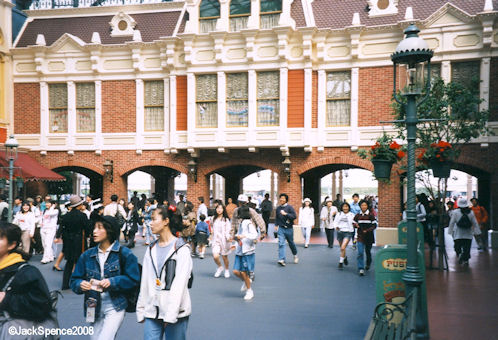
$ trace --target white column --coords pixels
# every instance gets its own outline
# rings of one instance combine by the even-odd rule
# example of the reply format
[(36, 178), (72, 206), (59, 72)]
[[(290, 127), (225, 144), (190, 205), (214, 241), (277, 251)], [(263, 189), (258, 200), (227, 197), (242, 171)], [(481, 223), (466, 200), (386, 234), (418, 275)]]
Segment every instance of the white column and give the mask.
[(164, 120), (164, 126), (163, 128), (165, 133), (167, 137), (164, 141), (163, 144), (165, 148), (170, 146), (169, 140), (170, 120), (170, 111), (169, 104), (170, 106), (169, 100), (170, 96), (169, 91), (169, 78), (167, 77), (163, 79), (164, 84), (163, 99), (164, 106), (163, 110)]
[(326, 72), (323, 70), (319, 70), (318, 73), (318, 115), (317, 119), (318, 125), (318, 146), (324, 146), (325, 142), (325, 132), (324, 130), (326, 122)]
[(331, 176), (332, 180), (332, 197), (330, 197), (334, 200), (336, 196), (337, 191), (336, 188), (336, 174), (334, 171)]
[(217, 72), (217, 85), (218, 97), (217, 95), (218, 107), (218, 130), (217, 137), (218, 147), (223, 147), (225, 139), (226, 117), (226, 76), (224, 72)]
[(287, 146), (287, 125), (288, 118), (287, 114), (288, 84), (288, 69), (285, 67), (280, 68), (280, 83), (279, 81), (280, 89), (280, 136), (279, 140), (281, 145)]
[(68, 145), (68, 150), (74, 150), (75, 145), (76, 125), (76, 87), (74, 82), (71, 81), (67, 83), (68, 97), (68, 104), (67, 102), (68, 107), (67, 128), (67, 133), (68, 137), (67, 141)]
[(98, 80), (95, 83), (95, 144), (97, 150), (102, 150), (103, 145), (102, 132), (102, 81)]
[(350, 110), (351, 114), (351, 146), (358, 146), (359, 142), (358, 120), (359, 86), (359, 68), (356, 67), (351, 69), (351, 106)]
[(193, 146), (194, 138), (194, 133), (196, 125), (196, 92), (195, 75), (192, 73), (187, 73), (187, 146)]
[(344, 199), (343, 188), (343, 170), (340, 170), (339, 173), (339, 194), (341, 194), (341, 198)]
[(307, 67), (304, 71), (304, 146), (311, 146), (311, 139), (312, 117), (312, 69)]
[(220, 17), (217, 21), (216, 28), (217, 31), (228, 31), (229, 29), (229, 21), (230, 1), (226, 0), (221, 0), (219, 1), (220, 7)]
[(144, 112), (144, 83), (143, 79), (136, 79), (136, 137), (136, 146), (140, 151), (143, 147), (143, 138), (145, 121)]
[(470, 200), (473, 196), (473, 189), (472, 191), (473, 186), (472, 175), (467, 174), (467, 200)]
[(47, 134), (52, 132), (49, 125), (49, 105), (48, 101), (49, 97), (49, 91), (47, 82), (42, 81), (44, 82), (40, 82), (40, 118), (41, 122), (40, 131), (40, 136), (41, 140), (40, 146), (43, 151), (48, 147)]
[(490, 57), (486, 57), (481, 59), (480, 74), (480, 97), (484, 100), (479, 106), (480, 110), (489, 110), (489, 97), (490, 75)]
[(445, 83), (447, 83), (451, 81), (451, 62), (449, 61), (442, 61), (441, 66), (441, 77)]
[(248, 28), (251, 29), (259, 29), (260, 23), (260, 4), (258, 0), (251, 0), (251, 14), (248, 19)]
[(176, 121), (177, 114), (176, 110), (177, 110), (176, 86), (176, 76), (170, 74), (169, 81), (169, 111), (168, 115), (169, 121), (169, 148), (176, 148), (176, 129), (177, 119)]
[(248, 73), (248, 141), (256, 141), (255, 134), (257, 119), (257, 76), (255, 70), (249, 70)]

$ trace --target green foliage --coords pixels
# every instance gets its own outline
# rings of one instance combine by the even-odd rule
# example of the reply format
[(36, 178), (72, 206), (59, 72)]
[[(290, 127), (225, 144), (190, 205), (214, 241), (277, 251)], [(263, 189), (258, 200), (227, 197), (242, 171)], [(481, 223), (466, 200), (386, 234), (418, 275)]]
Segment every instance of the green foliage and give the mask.
[(363, 159), (376, 160), (387, 160), (395, 163), (400, 160), (405, 156), (405, 152), (400, 144), (394, 141), (393, 137), (388, 135), (385, 133), (377, 139), (375, 144), (368, 149), (369, 150), (361, 149), (358, 151), (358, 155)]
[(48, 188), (49, 194), (60, 196), (64, 194), (71, 194), (73, 190), (73, 185), (72, 172), (68, 171), (62, 171), (58, 174), (60, 174), (65, 177), (66, 181), (49, 182), (48, 184)]
[[(483, 101), (479, 96), (479, 81), (475, 79), (472, 82), (472, 86), (468, 87), (458, 83), (452, 82), (445, 84), (443, 80), (439, 78), (434, 80), (427, 100), (420, 105), (417, 110), (417, 115), (418, 119), (436, 119), (440, 120), (420, 123), (417, 130), (417, 148), (429, 149), (431, 145), (440, 141), (445, 141), (449, 143), (453, 146), (455, 154), (456, 159), (460, 152), (461, 146), (482, 135), (490, 134), (491, 132), (487, 127), (489, 112), (486, 110), (479, 110), (479, 104)], [(395, 102), (392, 105), (394, 112), (395, 120), (401, 120), (405, 119), (405, 106)], [(399, 133), (398, 138), (405, 139), (405, 123), (394, 123)]]

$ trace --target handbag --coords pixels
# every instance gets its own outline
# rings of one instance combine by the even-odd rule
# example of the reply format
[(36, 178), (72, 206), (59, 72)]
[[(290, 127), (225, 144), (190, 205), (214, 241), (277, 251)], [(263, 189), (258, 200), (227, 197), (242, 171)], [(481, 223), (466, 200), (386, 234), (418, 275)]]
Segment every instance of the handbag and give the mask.
[[(9, 332), (13, 329), (19, 330), (22, 329), (26, 330), (31, 329), (36, 330), (40, 328), (47, 329), (58, 329), (59, 325), (56, 313), (56, 307), (59, 295), (63, 296), (58, 290), (49, 292), (51, 302), (52, 310), (48, 318), (41, 322), (16, 318), (12, 318), (7, 311), (3, 311), (0, 315), (0, 339), (6, 339), (40, 340), (44, 339), (55, 340), (60, 340), (60, 335), (49, 335), (45, 336), (45, 334), (17, 335), (13, 335)], [(15, 273), (7, 282), (1, 292), (5, 292), (9, 287), (16, 275)], [(24, 263), (18, 267), (17, 271), (28, 264), (27, 263)]]

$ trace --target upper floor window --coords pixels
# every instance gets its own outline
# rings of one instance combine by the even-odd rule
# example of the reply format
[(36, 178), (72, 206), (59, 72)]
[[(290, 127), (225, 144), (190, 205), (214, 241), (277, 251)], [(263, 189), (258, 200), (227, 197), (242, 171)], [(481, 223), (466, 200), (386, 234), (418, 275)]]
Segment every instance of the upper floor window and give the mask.
[(55, 133), (68, 133), (68, 89), (66, 83), (58, 83), (56, 84), (49, 84), (49, 120), (50, 132)]
[(266, 29), (278, 26), (278, 23), (280, 18), (280, 14), (282, 11), (282, 0), (261, 0), (260, 5), (260, 29)]
[(156, 81), (144, 81), (144, 127), (145, 131), (164, 131), (164, 81), (160, 80)]
[(197, 117), (196, 122), (197, 127), (217, 127), (217, 74), (209, 74), (205, 75), (196, 75), (196, 115)]
[(77, 132), (95, 132), (95, 83), (76, 83), (76, 112)]
[(327, 74), (326, 93), (327, 106), (326, 117), (326, 126), (350, 126), (351, 98), (351, 73), (348, 71), (341, 71), (339, 72), (330, 72)]
[(200, 23), (199, 21), (200, 27), (200, 32), (205, 33), (216, 30), (216, 26), (217, 20), (220, 16), (220, 4), (218, 0), (202, 0), (200, 6), (199, 11)]
[(279, 126), (280, 98), (279, 99), (280, 90), (280, 76), (278, 71), (270, 71), (268, 72), (257, 72), (257, 106), (258, 110), (257, 117), (257, 122), (259, 126)]
[(475, 89), (477, 84), (477, 89), (479, 88), (478, 83), (480, 80), (480, 61), (466, 61), (464, 62), (457, 62), (451, 63), (451, 81), (454, 82), (459, 83), (465, 86), (470, 89)]
[(247, 28), (248, 19), (251, 13), (251, 0), (231, 0), (230, 5), (230, 31), (234, 32), (239, 31), (242, 29)]
[(228, 127), (248, 127), (248, 73), (227, 73), (226, 90), (227, 124)]

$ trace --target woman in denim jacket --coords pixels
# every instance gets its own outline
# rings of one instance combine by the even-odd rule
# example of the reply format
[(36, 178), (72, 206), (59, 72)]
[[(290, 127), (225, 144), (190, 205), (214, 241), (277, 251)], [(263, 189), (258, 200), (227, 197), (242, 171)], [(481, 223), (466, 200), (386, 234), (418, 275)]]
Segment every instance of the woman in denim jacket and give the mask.
[[(124, 318), (127, 305), (126, 292), (137, 286), (140, 279), (139, 269), (136, 256), (127, 248), (120, 245), (118, 239), (120, 232), (116, 219), (111, 216), (102, 216), (95, 223), (93, 233), (94, 241), (99, 244), (82, 254), (77, 263), (70, 282), (71, 289), (77, 294), (85, 294), (84, 313), (88, 322), (92, 323), (94, 330), (91, 339), (105, 340), (114, 338)], [(124, 268), (119, 264), (124, 262)]]

